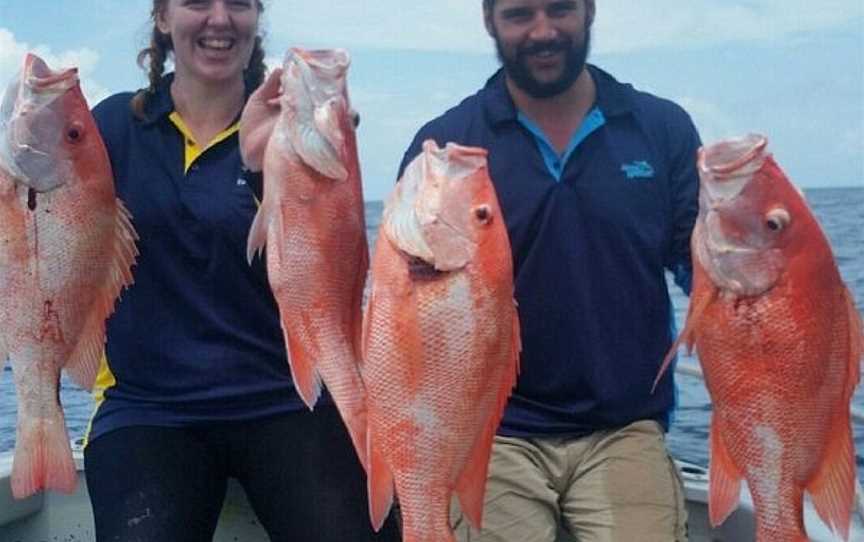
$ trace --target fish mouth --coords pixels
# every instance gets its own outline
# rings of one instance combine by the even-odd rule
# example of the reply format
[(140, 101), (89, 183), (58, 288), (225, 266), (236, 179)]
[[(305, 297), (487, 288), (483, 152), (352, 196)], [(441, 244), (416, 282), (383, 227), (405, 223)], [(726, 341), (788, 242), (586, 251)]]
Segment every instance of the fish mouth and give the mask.
[(704, 224), (698, 224), (694, 234), (696, 241), (696, 256), (714, 284), (721, 289), (742, 297), (752, 297), (760, 295), (773, 288), (782, 273), (783, 265), (783, 256), (781, 250), (757, 248), (747, 245), (735, 238), (724, 234), (717, 213), (712, 211), (708, 213)]
[(454, 271), (465, 267), (472, 259), (477, 249), (476, 243), (465, 228), (459, 228), (460, 216), (470, 213), (470, 202), (452, 196), (460, 189), (458, 183), (468, 182), (473, 173), (486, 166), (487, 150), (448, 143), (441, 149), (432, 139), (423, 143), (423, 151), (409, 164), (385, 208), (383, 224), (385, 234), (396, 247), (411, 258), (423, 260), (437, 271)]
[(49, 122), (42, 116), (56, 100), (79, 83), (77, 69), (72, 68), (54, 72), (38, 55), (27, 53), (20, 79), (6, 92), (14, 92), (14, 96), (6, 96), (0, 112), (0, 160), (14, 179), (40, 193), (48, 192), (64, 184), (63, 177), (57, 170), (56, 160), (48, 149), (52, 149), (59, 144), (60, 130), (54, 124), (55, 118), (48, 113)]

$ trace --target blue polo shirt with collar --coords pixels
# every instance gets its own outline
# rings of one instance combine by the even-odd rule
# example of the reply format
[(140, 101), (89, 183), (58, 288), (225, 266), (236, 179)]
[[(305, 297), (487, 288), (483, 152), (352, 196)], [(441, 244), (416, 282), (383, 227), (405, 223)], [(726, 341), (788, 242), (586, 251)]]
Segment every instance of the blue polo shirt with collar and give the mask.
[(305, 409), (293, 387), (276, 306), (261, 258), (249, 265), (246, 260), (246, 236), (257, 208), (253, 189), (260, 191), (260, 175), (251, 175), (242, 168), (236, 122), (201, 151), (190, 154), (187, 147), (194, 144), (173, 112), (169, 74), (149, 103), (144, 121), (134, 117), (130, 107), (131, 92), (113, 95), (94, 107), (93, 114), (107, 148), (114, 174), (117, 194), (129, 210), (138, 235), (139, 256), (133, 270), (134, 284), (123, 293), (107, 323), (106, 359), (97, 381), (98, 406), (91, 425), (90, 439), (124, 426), (147, 425), (177, 427), (217, 422), (250, 420)]
[(489, 79), (484, 88), (420, 129), (404, 156), (399, 172), (420, 152), (423, 140), (432, 139), (441, 145), (451, 142), (488, 149), (489, 170), (507, 225), (514, 260), (515, 292), (522, 332), (522, 349), (518, 382), (506, 408), (498, 433), (509, 436), (576, 436), (652, 418), (667, 428), (675, 402), (674, 379), (667, 375), (652, 395), (651, 387), (662, 360), (672, 344), (674, 321), (665, 275), (667, 269), (688, 295), (690, 286), (690, 236), (698, 210), (696, 156), (701, 140), (688, 114), (675, 103), (632, 88), (592, 65), (588, 68), (597, 88), (596, 103), (563, 156), (556, 154), (540, 129), (516, 109), (507, 89), (502, 70)]

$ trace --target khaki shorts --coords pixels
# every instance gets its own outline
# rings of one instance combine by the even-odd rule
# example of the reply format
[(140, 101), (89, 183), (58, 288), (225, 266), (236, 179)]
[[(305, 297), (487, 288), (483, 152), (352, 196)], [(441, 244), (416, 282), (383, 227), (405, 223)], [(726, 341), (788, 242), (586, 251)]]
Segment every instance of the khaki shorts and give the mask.
[(493, 446), (485, 497), (482, 532), (470, 529), (454, 498), (451, 520), (458, 542), (536, 542), (571, 541), (575, 538), (579, 542), (686, 542), (686, 514), (681, 476), (666, 449), (662, 428), (654, 421), (641, 421), (617, 430), (599, 432), (580, 438), (519, 438), (497, 437)]

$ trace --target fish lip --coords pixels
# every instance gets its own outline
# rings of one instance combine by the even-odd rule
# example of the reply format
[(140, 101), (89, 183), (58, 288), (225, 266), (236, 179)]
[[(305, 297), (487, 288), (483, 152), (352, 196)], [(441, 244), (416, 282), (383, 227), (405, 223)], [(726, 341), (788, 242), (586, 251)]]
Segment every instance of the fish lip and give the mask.
[(350, 65), (350, 56), (346, 50), (341, 48), (329, 49), (303, 49), (295, 47), (290, 49), (286, 54), (286, 62), (300, 59), (310, 67), (319, 70), (338, 75), (343, 72), (347, 71)]
[(28, 53), (25, 59), (23, 80), (27, 87), (37, 92), (62, 92), (75, 86), (79, 81), (77, 68), (70, 68), (55, 72), (51, 70), (43, 60), (32, 53)]
[(710, 207), (733, 199), (741, 194), (756, 172), (760, 170), (769, 156), (765, 151), (768, 142), (766, 137), (758, 134), (749, 134), (742, 137), (725, 140), (709, 146), (702, 146), (698, 152), (698, 167), (701, 184), (704, 188), (705, 197)]
[(742, 137), (728, 140), (700, 149), (699, 156), (699, 165), (701, 171), (712, 174), (717, 178), (722, 179), (734, 174), (740, 174), (740, 170), (763, 154), (768, 142), (767, 137), (757, 134), (749, 134)]

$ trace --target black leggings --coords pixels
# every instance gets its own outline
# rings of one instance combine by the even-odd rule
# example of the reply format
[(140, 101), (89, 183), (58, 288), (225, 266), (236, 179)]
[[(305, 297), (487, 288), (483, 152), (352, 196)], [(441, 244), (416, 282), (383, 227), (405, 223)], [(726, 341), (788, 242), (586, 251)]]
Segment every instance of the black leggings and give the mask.
[(314, 413), (300, 412), (269, 419), (196, 428), (133, 427), (115, 430), (90, 442), (85, 450), (86, 478), (95, 517), (96, 538), (100, 542), (211, 542), (222, 506), (229, 477), (236, 478), (243, 487), (258, 518), (273, 542), (398, 542), (399, 536), (392, 514), (378, 534), (371, 532), (365, 477), (339, 415), (332, 406), (318, 406)]

